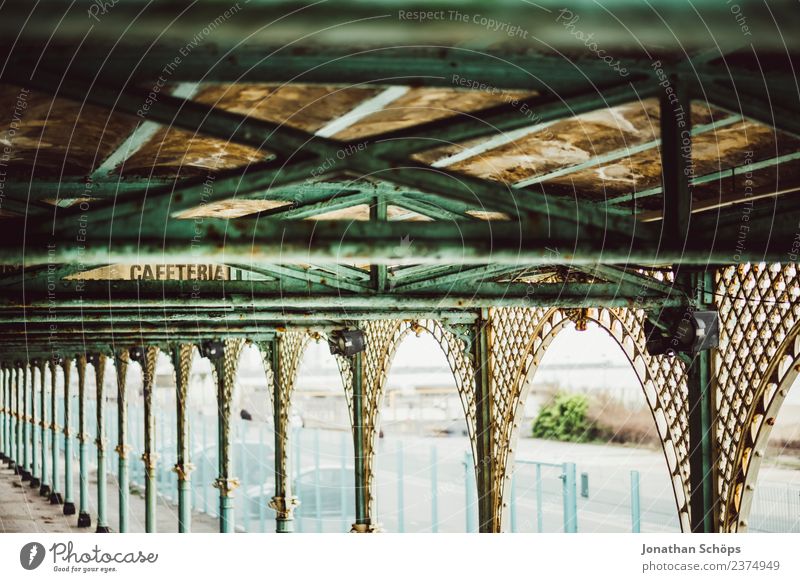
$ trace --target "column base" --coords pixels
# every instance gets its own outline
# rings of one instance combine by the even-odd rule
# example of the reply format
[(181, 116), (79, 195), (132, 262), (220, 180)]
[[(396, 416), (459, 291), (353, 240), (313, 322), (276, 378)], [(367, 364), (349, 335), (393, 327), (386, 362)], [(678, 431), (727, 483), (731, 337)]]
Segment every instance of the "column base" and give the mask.
[(371, 524), (352, 524), (351, 528), (350, 533), (378, 533), (382, 531), (382, 529), (380, 526)]
[(61, 494), (57, 492), (51, 492), (49, 498), (50, 504), (55, 505), (62, 505), (63, 503), (63, 499)]
[(0, 453), (0, 462), (4, 462), (8, 460), (4, 453)]
[(21, 475), (21, 480), (24, 481), (30, 481), (31, 477), (31, 473), (25, 469), (21, 469), (19, 474)]
[(78, 520), (77, 527), (91, 527), (91, 515), (86, 512), (80, 512), (78, 516)]
[(39, 490), (39, 494), (40, 496), (49, 498), (51, 491), (50, 486), (46, 484), (42, 484)]
[(10, 469), (14, 469), (16, 468), (16, 464), (15, 463), (12, 459), (8, 458), (6, 461), (8, 466)]
[(74, 503), (72, 502), (65, 502), (63, 506), (63, 514), (66, 515), (73, 515), (76, 513), (76, 509)]
[(111, 527), (107, 526), (102, 526), (98, 525), (95, 531), (95, 533), (112, 533)]
[(41, 486), (41, 482), (39, 478), (35, 477), (32, 476), (30, 480), (30, 487), (35, 489), (40, 487)]

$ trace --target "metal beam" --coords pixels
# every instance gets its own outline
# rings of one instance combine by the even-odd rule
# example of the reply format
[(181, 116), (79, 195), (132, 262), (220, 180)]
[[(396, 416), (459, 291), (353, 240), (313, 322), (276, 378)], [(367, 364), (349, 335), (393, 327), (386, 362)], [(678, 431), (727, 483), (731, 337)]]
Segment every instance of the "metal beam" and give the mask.
[[(754, 172), (772, 167), (777, 167), (782, 164), (800, 159), (800, 152), (792, 152), (787, 154), (761, 160), (737, 167), (733, 167), (723, 170), (691, 178), (690, 185), (695, 186), (715, 182), (734, 177), (737, 175), (737, 171), (742, 172)], [(661, 194), (664, 190), (660, 185), (646, 190), (630, 193), (609, 199), (607, 205), (614, 205), (632, 202), (636, 200)], [(653, 217), (648, 216), (648, 219)]]
[(410, 88), (406, 86), (392, 86), (385, 89), (375, 96), (360, 103), (350, 111), (343, 115), (331, 121), (315, 132), (315, 135), (322, 137), (332, 137), (355, 124), (361, 120), (381, 110), (407, 93)]
[(800, 138), (800, 117), (793, 111), (781, 105), (772, 98), (768, 92), (756, 95), (737, 86), (734, 79), (733, 83), (714, 82), (703, 84), (704, 94), (709, 103), (731, 113), (740, 114), (747, 119), (773, 127), (795, 138)]
[[(55, 241), (49, 236), (23, 237), (17, 229), (7, 228), (0, 235), (0, 260), (12, 263), (40, 264), (49, 262), (122, 263), (134, 256), (142, 262), (163, 263), (168, 255), (170, 263), (195, 263), (202, 249), (203, 260), (211, 262), (322, 264), (338, 263), (403, 265), (418, 264), (504, 264), (513, 265), (596, 264), (600, 253), (604, 264), (651, 264), (729, 262), (727, 258), (708, 251), (708, 242), (714, 238), (714, 233), (698, 233), (697, 237), (687, 241), (684, 249), (674, 248), (676, 241), (641, 241), (632, 230), (627, 236), (595, 233), (576, 222), (554, 222), (541, 217), (521, 223), (505, 223), (499, 225), (483, 221), (431, 224), (412, 222), (274, 221), (262, 220), (255, 222), (243, 219), (233, 222), (205, 218), (200, 224), (190, 221), (171, 221), (161, 229), (158, 225), (143, 224), (140, 233), (108, 237), (112, 233), (100, 225), (86, 234), (86, 242), (51, 246)], [(772, 241), (763, 256), (744, 256), (743, 260), (781, 260), (786, 240), (779, 237)]]
[[(541, 175), (531, 177), (516, 183), (516, 187), (526, 187), (558, 178), (634, 156), (634, 155), (657, 148), (661, 143), (660, 138), (639, 145), (620, 148), (591, 158), (583, 162), (554, 170)], [(696, 126), (691, 129), (691, 135), (695, 136), (721, 129), (737, 123), (743, 119), (741, 115), (730, 115), (720, 120)]]
[[(123, 142), (92, 172), (90, 178), (94, 180), (104, 178), (111, 174), (119, 167), (121, 174), (124, 169), (124, 162), (150, 141), (157, 133), (162, 126), (151, 121), (144, 121), (139, 123)], [(181, 83), (171, 93), (174, 98), (191, 99), (196, 94), (199, 87), (198, 83)]]
[(691, 135), (691, 101), (690, 86), (677, 78), (670, 78), (671, 83), (660, 97), (661, 167), (663, 191), (663, 235), (678, 248), (683, 248), (688, 242), (692, 202), (690, 180), (693, 174)]

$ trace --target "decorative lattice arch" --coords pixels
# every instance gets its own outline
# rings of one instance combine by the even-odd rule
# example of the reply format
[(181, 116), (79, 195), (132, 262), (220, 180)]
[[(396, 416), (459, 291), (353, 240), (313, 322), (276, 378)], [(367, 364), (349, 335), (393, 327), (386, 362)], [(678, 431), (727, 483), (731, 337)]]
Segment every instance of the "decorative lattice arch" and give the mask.
[[(631, 309), (578, 309), (574, 310), (509, 308), (493, 310), (492, 317), (493, 388), (496, 439), (495, 453), (497, 494), (503, 499), (507, 493), (505, 482), (511, 478), (514, 444), (517, 438), (530, 378), (535, 374), (545, 352), (560, 331), (573, 321), (582, 324), (592, 321), (608, 332), (623, 350), (641, 383), (659, 434), (670, 474), (681, 526), (684, 531), (689, 529), (689, 483), (687, 386), (685, 380), (685, 366), (678, 359), (649, 356), (645, 349), (644, 312)], [(504, 503), (498, 503), (496, 519), (502, 517)]]
[[(431, 319), (413, 320), (392, 320), (367, 322), (364, 326), (367, 342), (367, 349), (364, 356), (364, 445), (366, 490), (368, 511), (372, 514), (373, 506), (374, 456), (379, 423), (379, 414), (385, 383), (397, 349), (406, 335), (413, 332), (419, 335), (426, 332), (432, 335), (444, 353), (454, 377), (465, 414), (474, 458), (475, 454), (475, 431), (476, 413), (474, 388), (474, 365), (469, 356), (469, 341), (465, 336), (468, 330), (466, 326), (453, 326), (449, 330), (441, 322)], [(352, 418), (352, 391), (347, 396)]]
[[(318, 341), (326, 339), (323, 333), (313, 333), (303, 330), (289, 330), (281, 334), (278, 343), (278, 357), (280, 361), (280, 394), (281, 410), (279, 422), (280, 426), (276, 426), (276, 431), (282, 427), (283, 434), (287, 434), (285, 429), (289, 424), (292, 398), (301, 363), (309, 342), (314, 338)], [(274, 402), (275, 394), (274, 372), (270, 360), (270, 351), (263, 346), (259, 346), (271, 401)], [(352, 373), (348, 359), (336, 355), (336, 360), (342, 379), (345, 392), (348, 396), (348, 409), (352, 391)], [(289, 475), (289, 447), (283, 447), (283, 454), (280, 460), (281, 466), (281, 474)], [(352, 410), (350, 413), (352, 425)]]
[(746, 527), (746, 519), (752, 493), (759, 464), (758, 456), (769, 434), (770, 426), (767, 420), (774, 417), (784, 397), (779, 391), (788, 389), (788, 382), (797, 371), (792, 365), (786, 366), (797, 354), (796, 338), (800, 312), (800, 278), (795, 264), (768, 264), (761, 263), (726, 267), (717, 271), (715, 297), (720, 316), (720, 344), (714, 358), (717, 462), (716, 487), (719, 498), (718, 528), (722, 531), (743, 531)]

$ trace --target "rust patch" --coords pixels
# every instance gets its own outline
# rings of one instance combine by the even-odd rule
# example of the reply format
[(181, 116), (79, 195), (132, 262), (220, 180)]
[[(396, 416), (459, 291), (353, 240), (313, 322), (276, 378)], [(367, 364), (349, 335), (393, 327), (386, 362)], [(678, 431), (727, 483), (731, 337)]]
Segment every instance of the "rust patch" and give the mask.
[[(341, 88), (311, 85), (219, 84), (204, 87), (195, 99), (199, 102), (218, 107), (224, 110), (279, 124), (283, 124), (313, 133), (329, 121), (346, 113), (362, 101), (378, 93), (378, 88)], [(179, 174), (189, 176), (238, 167), (262, 160), (270, 154), (266, 134), (264, 147), (260, 149), (233, 144), (222, 140), (193, 135), (179, 129), (162, 129), (138, 152), (125, 163), (125, 175), (149, 175), (151, 167), (156, 166), (156, 175), (175, 176)]]
[(426, 122), (453, 116), (460, 113), (476, 111), (502, 103), (511, 98), (521, 98), (532, 95), (529, 93), (508, 91), (502, 94), (493, 95), (487, 92), (437, 88), (412, 88), (405, 94), (379, 111), (370, 115), (335, 135), (335, 139), (352, 140), (396, 130)]
[(241, 217), (264, 211), (291, 205), (290, 201), (271, 200), (229, 199), (210, 203), (187, 210), (179, 214), (177, 218), (184, 219), (207, 218), (216, 218), (229, 219)]
[[(89, 105), (83, 105), (32, 91), (26, 95), (24, 108), (18, 108), (17, 103), (20, 89), (5, 85), (0, 87), (0, 146), (11, 146), (12, 150), (6, 170), (9, 176), (30, 177), (35, 168), (37, 178), (57, 176), (83, 176), (88, 174), (120, 145), (137, 124), (131, 117), (111, 113), (105, 109)], [(14, 120), (14, 109), (18, 110), (19, 120)]]

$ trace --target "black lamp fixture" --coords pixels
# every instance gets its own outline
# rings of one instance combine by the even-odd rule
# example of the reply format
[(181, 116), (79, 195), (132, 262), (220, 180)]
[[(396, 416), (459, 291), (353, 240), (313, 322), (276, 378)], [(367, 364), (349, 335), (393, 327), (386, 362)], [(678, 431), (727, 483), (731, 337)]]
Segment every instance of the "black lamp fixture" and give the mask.
[(364, 332), (358, 329), (352, 330), (345, 329), (335, 330), (330, 332), (328, 338), (328, 343), (331, 354), (349, 357), (364, 351), (366, 347), (366, 340)]
[(659, 326), (649, 320), (645, 320), (644, 327), (646, 342), (646, 349), (649, 355), (666, 355), (673, 356), (678, 353), (695, 353), (717, 347), (719, 343), (719, 317), (717, 311), (695, 311), (689, 310), (683, 311), (665, 310), (659, 316)]

